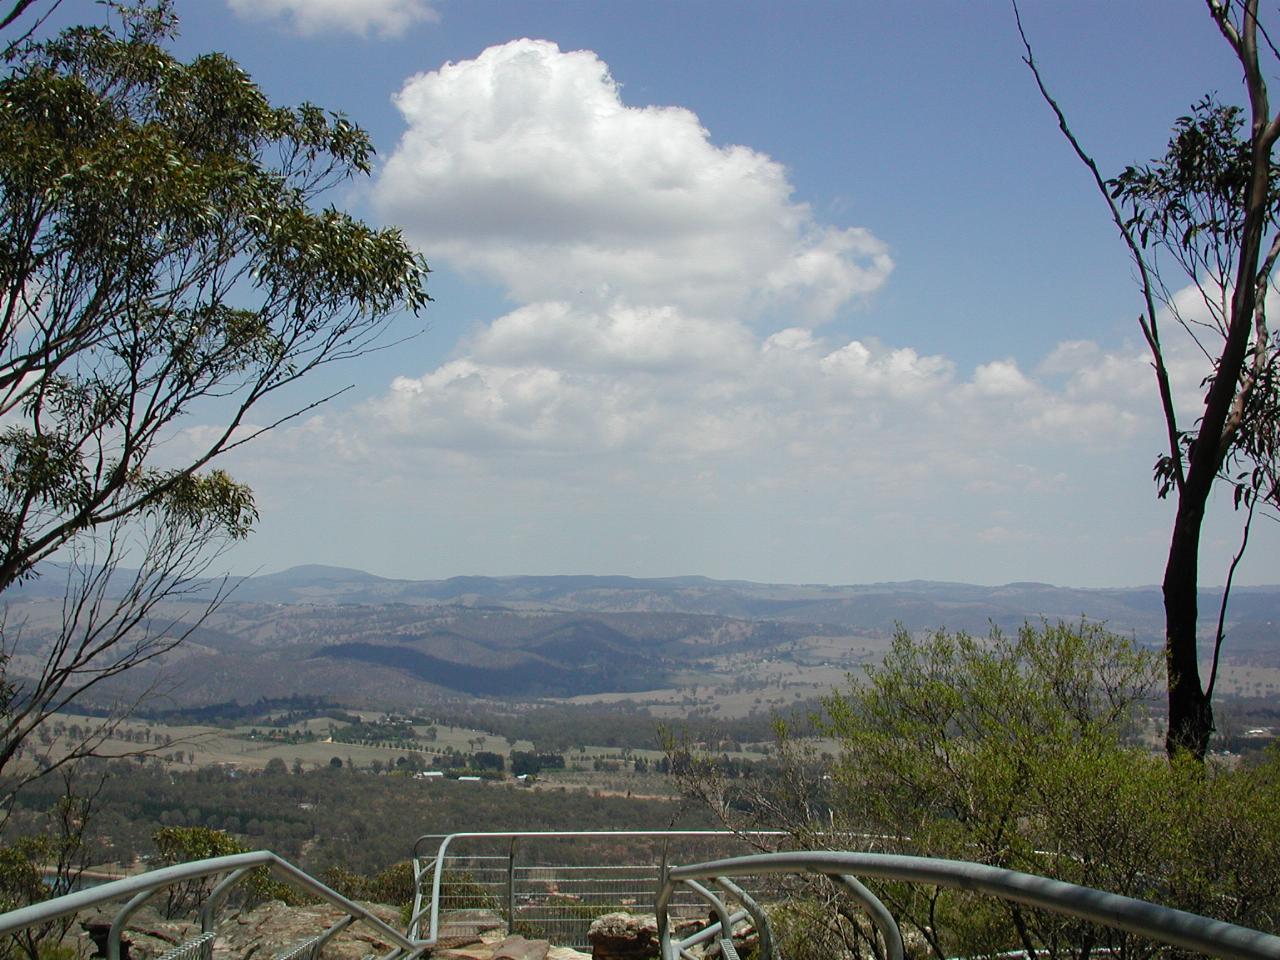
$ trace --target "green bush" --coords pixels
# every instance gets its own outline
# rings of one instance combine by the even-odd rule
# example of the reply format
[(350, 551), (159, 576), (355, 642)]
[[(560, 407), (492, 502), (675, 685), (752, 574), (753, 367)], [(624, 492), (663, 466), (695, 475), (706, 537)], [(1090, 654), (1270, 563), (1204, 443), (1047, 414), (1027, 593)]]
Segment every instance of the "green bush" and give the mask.
[(449, 905), (449, 909), (481, 909), (495, 911), (499, 911), (499, 903), (489, 888), (474, 879), (473, 875), (467, 871), (444, 869), (441, 878), (441, 900)]
[(368, 898), (376, 902), (398, 906), (412, 903), (415, 890), (412, 863), (406, 860), (393, 864), (376, 875), (368, 884)]
[[(165, 827), (153, 834), (153, 841), (163, 864), (168, 865), (246, 852), (245, 848), (226, 832), (205, 827)], [(287, 883), (277, 880), (265, 865), (252, 869), (231, 894), (241, 905), (250, 905), (268, 900), (279, 900), (293, 906), (313, 901)], [(204, 904), (219, 876), (186, 881), (167, 888), (163, 914), (169, 919), (189, 914)]]
[[(1163, 903), (1250, 926), (1273, 929), (1280, 906), (1280, 776), (1274, 755), (1263, 767), (1230, 769), (1169, 760), (1134, 741), (1145, 700), (1156, 683), (1158, 663), (1152, 654), (1094, 624), (1027, 626), (1012, 638), (995, 631), (987, 640), (940, 632), (919, 641), (900, 632), (884, 664), (869, 671), (865, 685), (828, 699), (829, 732), (840, 740), (841, 752), (835, 766), (836, 806), (848, 823), (897, 838), (902, 847), (927, 855), (979, 861)], [(1136, 956), (1151, 948), (1126, 935), (968, 895), (884, 883), (881, 889), (938, 956), (1036, 948), (1051, 957), (1107, 948)]]
[(326, 869), (319, 875), (319, 879), (327, 886), (341, 895), (354, 900), (369, 900), (369, 891), (370, 881), (366, 876), (340, 865), (335, 865)]
[[(1274, 752), (1256, 767), (1172, 762), (1141, 741), (1145, 705), (1158, 682), (1159, 663), (1152, 653), (1093, 624), (1027, 626), (1011, 637), (995, 630), (986, 639), (941, 631), (919, 639), (900, 630), (884, 663), (868, 668), (864, 681), (826, 699), (822, 732), (838, 741), (837, 755), (825, 766), (783, 735), (779, 748), (787, 774), (773, 780), (774, 795), (740, 806), (782, 816), (799, 846), (855, 849), (876, 848), (984, 863), (1055, 878), (1161, 903), (1259, 929), (1276, 929), (1280, 913), (1280, 757)], [(890, 906), (918, 951), (938, 958), (1032, 951), (1051, 959), (1105, 951), (1138, 959), (1158, 949), (1129, 935), (974, 895), (924, 886), (881, 882), (869, 885)], [(796, 909), (781, 925), (792, 956), (855, 955), (859, 938), (854, 920), (813, 923)], [(843, 906), (820, 882), (807, 892), (815, 902)], [(814, 939), (811, 955), (800, 941)]]

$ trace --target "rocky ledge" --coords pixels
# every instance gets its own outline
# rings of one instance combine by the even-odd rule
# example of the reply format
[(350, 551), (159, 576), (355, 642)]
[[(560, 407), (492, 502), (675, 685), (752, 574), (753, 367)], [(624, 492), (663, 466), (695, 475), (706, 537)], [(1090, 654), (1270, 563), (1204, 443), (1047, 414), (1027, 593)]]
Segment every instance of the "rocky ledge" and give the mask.
[[(329, 905), (288, 906), (276, 900), (224, 916), (217, 928), (212, 960), (268, 960), (289, 948), (318, 935), (346, 914)], [(471, 929), (488, 927), (467, 935), (442, 937), (442, 945), (432, 951), (432, 957), (450, 960), (590, 960), (590, 955), (567, 948), (551, 946), (547, 941), (507, 935), (501, 925), (473, 923)], [(166, 920), (154, 908), (144, 907), (130, 918), (122, 938), (122, 960), (152, 960), (199, 933), (198, 923), (187, 920)], [(367, 924), (357, 922), (327, 941), (323, 953), (324, 960), (355, 960), (387, 954), (393, 945)], [(85, 913), (64, 938), (75, 944), (77, 957), (105, 956), (106, 935), (112, 921), (112, 912)], [(400, 911), (388, 905), (365, 903), (370, 912), (393, 928), (400, 929)]]

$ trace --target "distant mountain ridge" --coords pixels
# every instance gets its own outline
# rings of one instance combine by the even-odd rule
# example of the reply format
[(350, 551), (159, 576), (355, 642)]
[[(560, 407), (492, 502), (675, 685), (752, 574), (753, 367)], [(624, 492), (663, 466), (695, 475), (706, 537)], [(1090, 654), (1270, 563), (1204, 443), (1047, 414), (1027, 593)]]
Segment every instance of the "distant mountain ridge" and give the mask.
[[(939, 627), (984, 631), (992, 622), (1009, 628), (1029, 619), (1077, 619), (1083, 616), (1108, 622), (1113, 628), (1151, 638), (1163, 633), (1163, 607), (1159, 587), (1075, 588), (1028, 581), (989, 586), (953, 582), (917, 580), (848, 585), (763, 583), (692, 576), (641, 578), (618, 575), (569, 575), (461, 576), (440, 580), (409, 580), (385, 578), (362, 571), (318, 565), (307, 565), (237, 581), (231, 598), (237, 602), (355, 604), (459, 604), (525, 610), (680, 613), (825, 624), (883, 630), (900, 623), (912, 630)], [(1230, 610), (1232, 620), (1280, 622), (1280, 585), (1276, 586), (1235, 587)], [(1216, 613), (1220, 589), (1201, 590), (1201, 608), (1207, 619)]]
[[(1128, 588), (1075, 588), (1028, 581), (989, 586), (943, 581), (917, 580), (844, 585), (763, 583), (692, 576), (641, 578), (619, 575), (569, 575), (459, 576), (441, 580), (390, 579), (356, 569), (308, 563), (270, 574), (228, 579), (230, 603), (329, 605), (491, 606), (516, 611), (675, 613), (820, 624), (879, 631), (890, 630), (899, 623), (913, 630), (941, 627), (985, 632), (991, 622), (1007, 628), (1028, 620), (1089, 618), (1106, 622), (1114, 629), (1152, 640), (1163, 635), (1163, 609), (1160, 589), (1155, 586)], [(1234, 588), (1229, 612), (1232, 622), (1280, 623), (1280, 585)], [(39, 576), (9, 589), (9, 598), (59, 597), (65, 592), (66, 567), (45, 563)], [(1220, 589), (1201, 589), (1200, 606), (1206, 625), (1216, 615)], [(204, 593), (210, 595), (223, 581), (210, 580)]]
[[(757, 688), (761, 710), (770, 696), (794, 699), (813, 686), (788, 690), (780, 679), (814, 667), (834, 679), (882, 654), (898, 624), (914, 632), (942, 628), (985, 634), (992, 625), (1012, 631), (1026, 622), (1091, 619), (1153, 646), (1163, 637), (1163, 611), (1159, 588), (1078, 589), (1024, 581), (995, 586), (923, 581), (856, 585), (766, 584), (691, 576), (646, 579), (623, 576), (463, 576), (440, 580), (397, 580), (347, 568), (309, 565), (228, 582), (208, 581), (202, 593), (211, 598), (220, 585), (232, 588), (218, 608), (156, 669), (191, 682), (176, 698), (190, 704), (309, 694), (368, 704), (410, 706), (444, 695), (522, 699), (636, 692), (713, 685)], [(1280, 667), (1280, 586), (1237, 588), (1230, 607), (1227, 658), (1260, 667)], [(59, 619), (68, 570), (48, 564), (42, 575), (6, 593), (10, 615), (27, 625), (23, 643), (35, 644)], [(1218, 591), (1201, 594), (1202, 634), (1211, 635), (1217, 611)], [(202, 606), (190, 595), (171, 605), (176, 618), (198, 618)], [(130, 683), (157, 683), (160, 675), (145, 668), (129, 674)], [(759, 675), (765, 663), (776, 680), (771, 694)], [(169, 611), (157, 623), (165, 630)]]

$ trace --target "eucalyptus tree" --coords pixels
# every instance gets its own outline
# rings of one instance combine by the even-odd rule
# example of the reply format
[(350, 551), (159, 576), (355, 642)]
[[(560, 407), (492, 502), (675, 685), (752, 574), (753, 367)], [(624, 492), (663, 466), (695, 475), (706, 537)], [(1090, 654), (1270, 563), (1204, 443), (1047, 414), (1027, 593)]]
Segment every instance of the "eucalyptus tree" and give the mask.
[[(9, 49), (0, 81), (0, 592), (40, 574), (41, 561), (62, 560), (71, 571), (56, 637), (36, 643), (20, 638), (21, 624), (5, 623), (0, 671), (0, 771), (5, 773), (39, 723), (80, 694), (171, 649), (191, 627), (158, 618), (157, 603), (185, 592), (221, 546), (247, 535), (257, 516), (251, 491), (215, 465), (216, 459), (328, 398), (274, 400), (278, 394), (319, 368), (367, 352), (397, 315), (424, 308), (427, 266), (395, 229), (377, 229), (323, 202), (327, 190), (371, 169), (372, 143), (358, 125), (313, 105), (275, 107), (233, 60), (215, 52), (183, 62), (168, 49), (178, 27), (170, 0), (106, 5), (106, 22), (23, 39)], [(95, 737), (87, 736), (68, 753), (92, 751)]]
[[(1267, 307), (1280, 248), (1280, 193), (1273, 151), (1280, 129), (1280, 116), (1270, 107), (1266, 76), (1280, 65), (1280, 53), (1258, 18), (1258, 0), (1206, 0), (1209, 19), (1240, 68), (1247, 105), (1239, 106), (1208, 95), (1177, 121), (1165, 155), (1106, 179), (1074, 133), (1061, 107), (1049, 92), (1024, 34), (1025, 60), (1069, 143), (1091, 174), (1134, 263), (1143, 300), (1139, 324), (1150, 355), (1166, 432), (1165, 445), (1153, 468), (1159, 497), (1172, 496), (1176, 505), (1162, 586), (1166, 621), (1167, 750), (1204, 758), (1214, 726), (1212, 700), (1232, 579), (1246, 547), (1255, 511), (1280, 507), (1277, 440), (1280, 435), (1279, 341), (1269, 326)], [(1207, 684), (1201, 676), (1197, 631), (1200, 540), (1211, 493), (1218, 487), (1228, 490), (1244, 518), (1240, 546), (1226, 574)], [(1206, 371), (1199, 403), (1180, 408), (1171, 373), (1173, 359), (1162, 328), (1170, 322), (1188, 336)]]

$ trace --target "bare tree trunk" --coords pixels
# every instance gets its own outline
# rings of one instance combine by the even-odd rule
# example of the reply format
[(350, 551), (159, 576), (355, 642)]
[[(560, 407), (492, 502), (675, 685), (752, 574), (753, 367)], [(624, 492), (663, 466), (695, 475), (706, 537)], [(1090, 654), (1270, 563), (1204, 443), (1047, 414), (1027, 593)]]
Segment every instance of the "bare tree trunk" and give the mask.
[(1165, 748), (1170, 755), (1185, 751), (1203, 761), (1214, 726), (1211, 703), (1204, 692), (1199, 671), (1197, 637), (1198, 606), (1197, 602), (1198, 552), (1204, 509), (1188, 503), (1185, 496), (1180, 500), (1171, 540), (1163, 584), (1164, 605), (1166, 618), (1166, 656), (1168, 719)]

